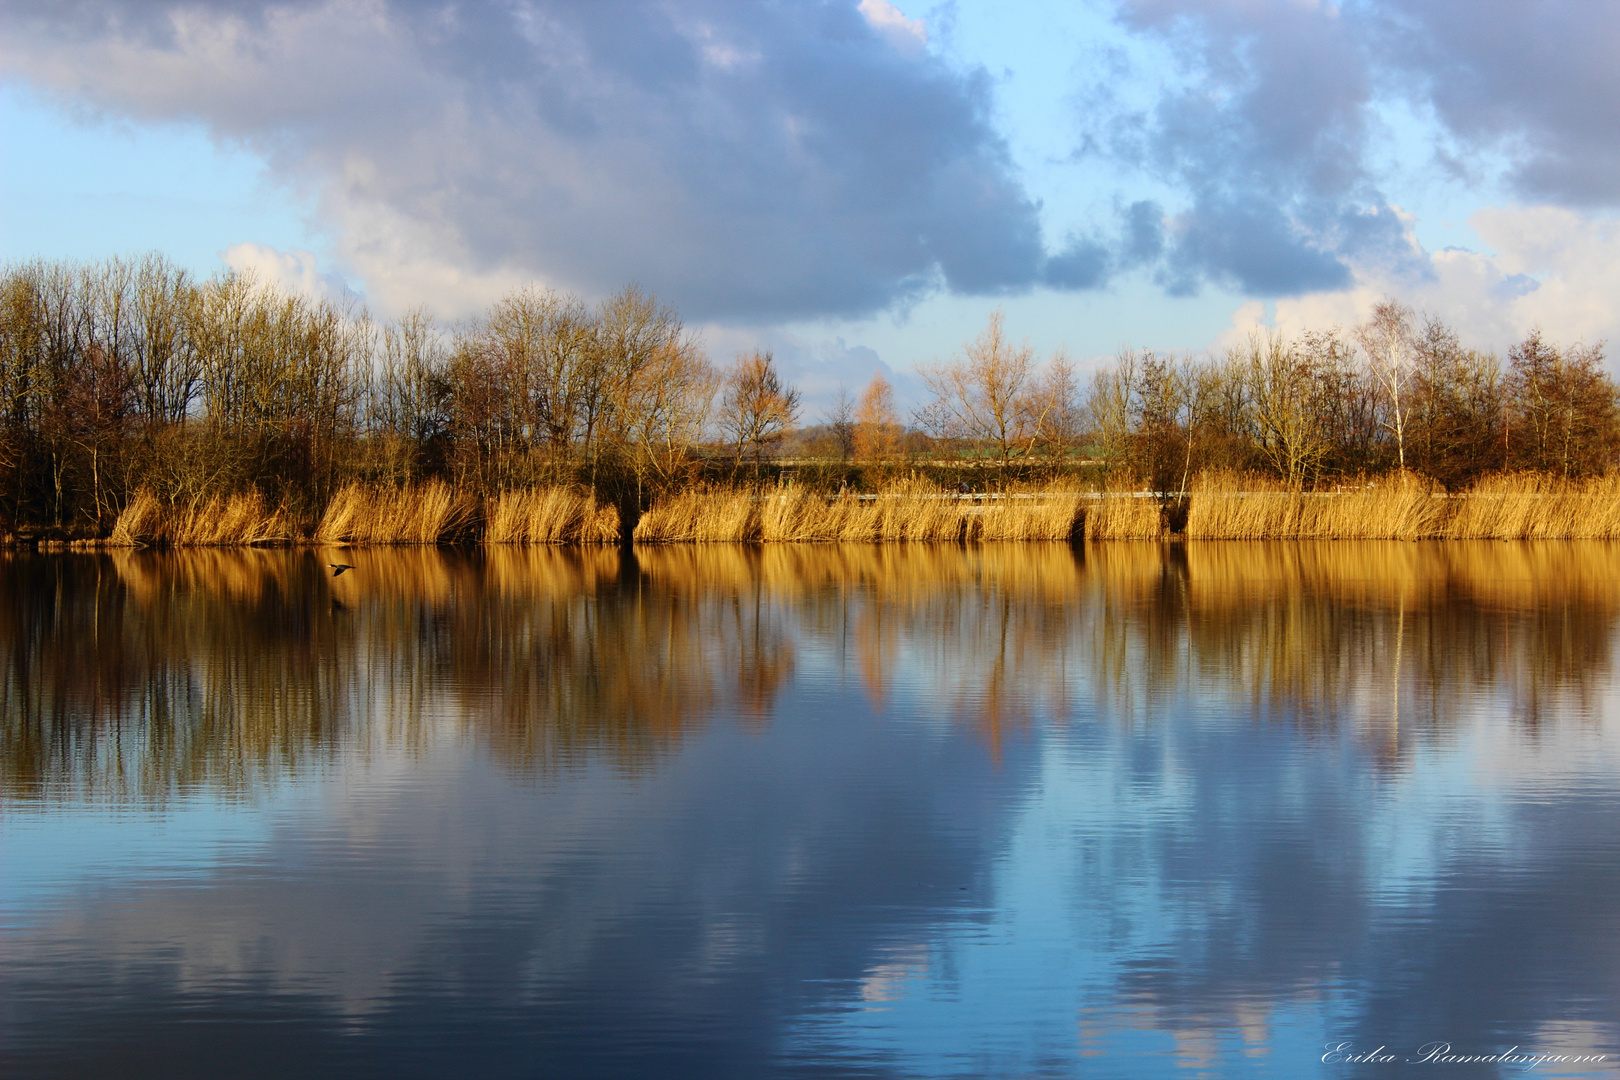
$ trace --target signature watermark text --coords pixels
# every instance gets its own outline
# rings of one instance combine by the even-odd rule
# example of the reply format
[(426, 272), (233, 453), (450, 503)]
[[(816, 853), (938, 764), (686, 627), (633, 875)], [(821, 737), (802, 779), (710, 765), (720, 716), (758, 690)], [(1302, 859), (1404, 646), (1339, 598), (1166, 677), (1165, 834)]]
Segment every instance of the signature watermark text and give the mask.
[(1471, 1053), (1456, 1050), (1449, 1041), (1438, 1040), (1421, 1045), (1414, 1053), (1400, 1053), (1382, 1045), (1369, 1049), (1361, 1049), (1349, 1041), (1326, 1043), (1321, 1060), (1324, 1064), (1498, 1064), (1530, 1069), (1547, 1064), (1600, 1064), (1610, 1060), (1610, 1055), (1543, 1053), (1523, 1051), (1516, 1045), (1501, 1051), (1486, 1053)]

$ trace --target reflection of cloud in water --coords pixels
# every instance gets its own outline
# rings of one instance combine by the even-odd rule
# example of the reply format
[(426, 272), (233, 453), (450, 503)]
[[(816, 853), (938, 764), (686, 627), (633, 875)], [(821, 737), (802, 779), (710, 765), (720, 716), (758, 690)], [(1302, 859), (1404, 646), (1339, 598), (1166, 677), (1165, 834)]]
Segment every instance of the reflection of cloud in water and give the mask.
[(342, 1051), (327, 1044), (328, 1016), (380, 1062), (401, 1066), (453, 1029), (487, 1034), (462, 1064), (474, 1073), (497, 1067), (514, 1048), (563, 1072), (602, 1055), (610, 1031), (631, 1072), (759, 1075), (788, 1016), (856, 991), (889, 940), (923, 938), (941, 918), (984, 906), (984, 865), (1000, 841), (999, 791), (1019, 786), (1028, 769), (1016, 759), (993, 771), (969, 740), (948, 740), (919, 756), (913, 729), (875, 723), (855, 695), (782, 711), (769, 740), (740, 727), (712, 729), (650, 773), (626, 774), (606, 762), (554, 775), (541, 785), (515, 781), (508, 766), (471, 743), (444, 749), (413, 776), (369, 779), (368, 767), (326, 779), (327, 795), (276, 823), (263, 843), (225, 856), (207, 877), (172, 882), (157, 867), (112, 878), (94, 872), (68, 896), (14, 917), (0, 973), (20, 1054), (35, 1052), (46, 1033), (81, 1068), (99, 1046), (117, 1046), (127, 1075), (163, 1074), (157, 1037), (177, 1015), (205, 1034), (239, 1011), (312, 1010), (306, 1019), (290, 1018), (263, 1068), (298, 1071)]
[[(268, 826), (202, 871), (82, 867), (57, 896), (10, 903), (1, 975), (24, 1053), (43, 1030), (87, 1031), (80, 1066), (97, 1046), (156, 1045), (138, 1032), (198, 1008), (223, 1032), (231, 1010), (282, 1011), (298, 1037), (265, 1060), (289, 1068), (340, 1057), (336, 1036), (416, 1052), (469, 1032), (565, 1067), (617, 1030), (697, 1071), (757, 1073), (820, 1046), (854, 1070), (960, 1071), (963, 1060), (1010, 1072), (1079, 1057), (1122, 1074), (1310, 1065), (1327, 1037), (1413, 1048), (1439, 1036), (1479, 1053), (1511, 1043), (1613, 1052), (1620, 995), (1620, 739), (1604, 715), (1620, 601), (1620, 552), (1604, 544), (1291, 544), (673, 547), (644, 551), (379, 551), (334, 585), (307, 552), (0, 559), (0, 636), (8, 661), (0, 744), (0, 795), (43, 816), (74, 795), (189, 813), (212, 797), (271, 807)], [(259, 802), (271, 783), (320, 793), (290, 808)], [(143, 1017), (86, 989), (105, 984), (151, 1004)]]

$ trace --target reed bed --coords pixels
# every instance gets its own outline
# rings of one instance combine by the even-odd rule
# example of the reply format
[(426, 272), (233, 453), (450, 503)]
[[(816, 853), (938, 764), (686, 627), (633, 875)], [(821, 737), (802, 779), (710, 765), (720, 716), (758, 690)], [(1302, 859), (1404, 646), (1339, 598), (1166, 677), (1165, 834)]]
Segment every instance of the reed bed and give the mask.
[(1292, 489), (1278, 480), (1220, 471), (1200, 477), (1190, 494), (1186, 533), (1188, 539), (1520, 539), (1620, 539), (1620, 476), (1574, 482), (1535, 474), (1511, 474), (1484, 478), (1464, 493), (1446, 495), (1409, 473), (1348, 489), (1309, 492)]
[(919, 479), (899, 480), (866, 497), (846, 492), (833, 497), (788, 484), (754, 493), (732, 489), (708, 489), (674, 495), (654, 505), (642, 518), (633, 535), (636, 542), (761, 542), (765, 543), (1005, 540), (1068, 540), (1075, 534), (1083, 497), (1074, 493), (1008, 492), (986, 500), (965, 499)]
[(1432, 487), (1410, 474), (1395, 475), (1378, 483), (1327, 492), (1302, 492), (1274, 479), (1229, 472), (1216, 472), (1200, 477), (1191, 491), (1185, 532), (1188, 539), (1417, 539), (1445, 535), (1452, 508)]
[(1482, 479), (1465, 496), (1451, 501), (1457, 503), (1444, 535), (1453, 538), (1508, 539), (1620, 539), (1620, 477), (1610, 476), (1583, 482), (1566, 481), (1534, 474), (1512, 474)]
[[(1143, 493), (1112, 491), (1091, 494), (1023, 488), (968, 499), (913, 477), (896, 481), (867, 496), (844, 492), (833, 497), (789, 483), (762, 490), (705, 487), (663, 497), (642, 516), (632, 535), (637, 543), (772, 543), (1032, 541), (1105, 540), (1160, 541), (1169, 534), (1161, 501)], [(1572, 482), (1535, 473), (1486, 477), (1465, 493), (1447, 494), (1409, 473), (1327, 491), (1303, 491), (1272, 478), (1230, 472), (1200, 475), (1189, 493), (1185, 534), (1188, 540), (1425, 539), (1620, 539), (1620, 475)], [(337, 492), (313, 529), (302, 528), (284, 506), (272, 508), (253, 490), (192, 505), (167, 502), (142, 488), (114, 524), (108, 546), (239, 546), (307, 542), (322, 544), (431, 544), (478, 539), (490, 544), (614, 544), (622, 535), (618, 510), (587, 493), (564, 487), (509, 490), (482, 502), (439, 481), (396, 489), (348, 485)]]
[(116, 521), (108, 541), (110, 546), (128, 547), (149, 546), (243, 546), (292, 542), (298, 535), (298, 527), (284, 507), (268, 508), (261, 493), (254, 491), (212, 497), (202, 504), (182, 505), (164, 501), (145, 488), (136, 492)]
[(759, 507), (760, 521), (760, 539), (776, 542), (827, 542), (869, 533), (875, 508), (869, 508), (863, 501), (846, 498), (828, 499), (824, 494), (788, 484), (766, 493)]
[(1163, 510), (1158, 499), (1133, 493), (1105, 491), (1096, 496), (1086, 508), (1083, 533), (1086, 540), (1162, 540), (1168, 536), (1168, 528)]
[(696, 489), (662, 498), (642, 515), (633, 532), (633, 540), (645, 543), (692, 542), (754, 542), (760, 539), (760, 516), (755, 496), (742, 491), (722, 489)]
[(970, 523), (969, 538), (987, 541), (1069, 541), (1081, 527), (1085, 497), (1077, 492), (1045, 492), (1030, 488), (1014, 488), (1002, 498), (983, 505)]
[(474, 525), (478, 515), (476, 502), (437, 480), (424, 484), (393, 488), (373, 488), (355, 484), (346, 485), (333, 497), (310, 539), (319, 544), (435, 544), (461, 537)]
[(486, 505), (484, 541), (490, 544), (611, 544), (620, 539), (620, 520), (618, 510), (610, 505), (599, 505), (592, 494), (559, 487), (504, 491)]

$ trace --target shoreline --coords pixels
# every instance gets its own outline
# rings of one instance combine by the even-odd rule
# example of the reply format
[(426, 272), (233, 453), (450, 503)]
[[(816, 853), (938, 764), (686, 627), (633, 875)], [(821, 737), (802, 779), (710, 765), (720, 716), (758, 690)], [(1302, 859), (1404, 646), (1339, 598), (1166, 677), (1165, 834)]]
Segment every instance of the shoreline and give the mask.
[(508, 490), (489, 497), (455, 491), (441, 481), (391, 488), (348, 485), (335, 494), (318, 520), (302, 520), (251, 491), (181, 507), (138, 492), (105, 537), (4, 537), (0, 546), (50, 551), (207, 547), (328, 547), (556, 545), (588, 547), (701, 543), (760, 544), (937, 542), (971, 544), (1007, 541), (1398, 540), (1620, 540), (1620, 475), (1581, 482), (1528, 474), (1488, 477), (1463, 492), (1441, 492), (1408, 475), (1321, 491), (1301, 491), (1252, 474), (1214, 474), (1198, 477), (1185, 493), (1056, 490), (1027, 484), (995, 492), (956, 493), (917, 479), (896, 481), (870, 492), (828, 492), (800, 486), (697, 488), (658, 497), (625, 529), (619, 509), (579, 489), (562, 486)]

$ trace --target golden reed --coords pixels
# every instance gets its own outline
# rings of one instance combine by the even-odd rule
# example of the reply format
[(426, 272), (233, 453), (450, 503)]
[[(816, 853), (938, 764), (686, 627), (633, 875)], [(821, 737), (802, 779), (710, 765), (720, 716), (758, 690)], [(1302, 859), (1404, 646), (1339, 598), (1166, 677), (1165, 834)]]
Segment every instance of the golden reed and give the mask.
[(610, 505), (599, 505), (592, 494), (566, 488), (509, 490), (486, 502), (484, 510), (484, 542), (492, 544), (616, 544), (620, 536), (620, 521), (617, 509)]
[(113, 546), (239, 546), (290, 542), (298, 538), (298, 529), (284, 507), (268, 508), (258, 491), (211, 497), (205, 502), (183, 505), (163, 502), (148, 490), (142, 488), (132, 498), (115, 523), (108, 542)]
[(270, 509), (256, 490), (213, 499), (196, 506), (165, 502), (145, 488), (137, 492), (115, 523), (107, 544), (116, 547), (171, 546), (242, 546), (297, 543), (332, 545), (430, 545), (475, 538), (494, 544), (617, 543), (620, 533), (618, 510), (598, 504), (592, 495), (564, 488), (509, 490), (484, 501), (457, 491), (439, 480), (400, 488), (374, 488), (352, 483), (337, 491), (314, 526), (301, 525), (282, 507)]
[(478, 507), (473, 499), (456, 493), (441, 481), (395, 489), (378, 489), (351, 483), (336, 493), (310, 538), (319, 544), (433, 544), (456, 538), (470, 526), (477, 516)]
[[(916, 479), (896, 481), (871, 494), (842, 493), (830, 496), (789, 483), (761, 490), (720, 487), (694, 489), (662, 497), (642, 516), (632, 535), (637, 543), (802, 543), (806, 542), (1164, 540), (1169, 532), (1159, 499), (1130, 491), (1067, 492), (1018, 487), (990, 496), (966, 498)], [(1331, 539), (1620, 539), (1620, 475), (1572, 482), (1535, 474), (1511, 474), (1484, 478), (1464, 493), (1447, 494), (1410, 473), (1323, 491), (1302, 491), (1272, 478), (1232, 472), (1201, 474), (1189, 492), (1185, 533), (1188, 540)], [(396, 489), (349, 485), (338, 492), (315, 524), (300, 524), (284, 506), (270, 507), (257, 491), (215, 497), (197, 504), (166, 503), (143, 488), (119, 516), (107, 544), (114, 546), (238, 546), (312, 542), (319, 544), (432, 544), (475, 539), (491, 544), (614, 544), (622, 537), (618, 511), (588, 493), (565, 487), (508, 490), (483, 501), (435, 481)]]
[(700, 542), (862, 542), (885, 541), (1068, 540), (1077, 534), (1084, 496), (1016, 488), (991, 498), (966, 499), (920, 481), (903, 479), (865, 497), (851, 492), (832, 496), (786, 484), (756, 492), (733, 489), (700, 489), (673, 495), (658, 502), (642, 517), (634, 532), (634, 541), (645, 543)]
[(1302, 492), (1273, 479), (1227, 471), (1201, 475), (1190, 492), (1186, 531), (1187, 539), (1620, 539), (1620, 476), (1573, 482), (1536, 474), (1510, 474), (1483, 478), (1466, 492), (1446, 495), (1412, 474), (1393, 475), (1368, 484), (1326, 491)]

